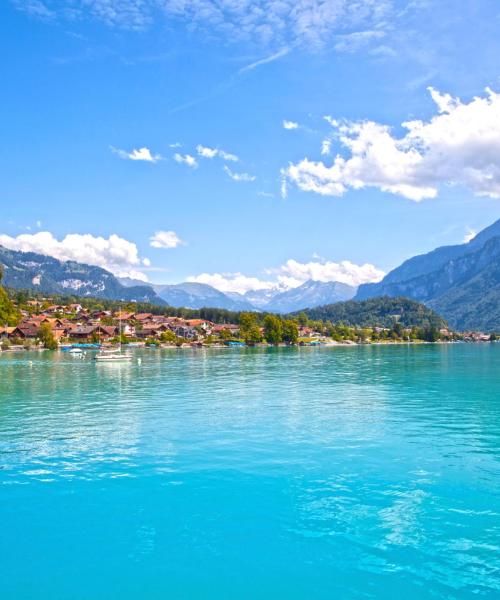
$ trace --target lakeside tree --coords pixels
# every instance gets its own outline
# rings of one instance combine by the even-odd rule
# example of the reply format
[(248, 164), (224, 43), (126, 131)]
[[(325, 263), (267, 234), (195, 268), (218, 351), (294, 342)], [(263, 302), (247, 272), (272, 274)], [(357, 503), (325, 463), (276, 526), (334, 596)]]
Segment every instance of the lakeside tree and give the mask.
[(165, 331), (160, 334), (160, 340), (165, 343), (176, 343), (177, 339), (177, 337), (173, 331), (169, 330)]
[(48, 323), (42, 323), (39, 330), (38, 334), (38, 338), (46, 349), (54, 350), (58, 348), (58, 345), (51, 328)]
[[(3, 287), (0, 286), (0, 326), (8, 325), (13, 326), (19, 323), (21, 316), (20, 312), (19, 312)], [(0, 283), (3, 278), (3, 267), (0, 263)]]
[(298, 341), (298, 326), (296, 322), (292, 320), (284, 320), (282, 324), (282, 337), (283, 341), (289, 344), (296, 344)]
[(240, 332), (241, 337), (248, 345), (252, 345), (258, 343), (262, 341), (262, 336), (257, 322), (257, 318), (255, 313), (244, 312), (240, 314), (239, 322)]
[(283, 335), (282, 322), (280, 318), (275, 315), (267, 315), (264, 320), (264, 336), (267, 342), (271, 344), (278, 344), (283, 340)]

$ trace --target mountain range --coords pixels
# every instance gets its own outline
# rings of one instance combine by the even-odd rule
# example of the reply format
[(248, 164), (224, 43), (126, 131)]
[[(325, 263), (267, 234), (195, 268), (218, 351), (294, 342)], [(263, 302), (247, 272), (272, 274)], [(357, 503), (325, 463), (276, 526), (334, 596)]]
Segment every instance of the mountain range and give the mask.
[(500, 330), (500, 219), (482, 231), (467, 243), (451, 246), (440, 247), (429, 253), (411, 258), (392, 271), (380, 283), (366, 284), (359, 287), (355, 300), (361, 300), (380, 296), (407, 297), (424, 303), (438, 312), (454, 327), (461, 330), (472, 329), (481, 329), (487, 331)]
[(0, 246), (0, 264), (4, 265), (4, 284), (9, 287), (20, 289), (35, 289), (48, 294), (60, 294), (98, 297), (113, 300), (136, 301), (196, 309), (205, 307), (218, 308), (234, 311), (247, 311), (264, 310), (272, 312), (288, 312), (353, 298), (357, 289), (340, 283), (327, 283), (308, 281), (296, 288), (284, 291), (276, 290), (269, 290), (249, 292), (245, 295), (234, 293), (224, 293), (207, 284), (191, 282), (163, 285), (156, 285), (129, 278), (119, 278), (102, 268), (70, 261), (64, 262), (48, 256), (35, 253), (10, 250)]
[(444, 317), (452, 327), (461, 330), (471, 329), (489, 331), (500, 331), (500, 219), (482, 231), (467, 243), (441, 247), (428, 253), (411, 258), (390, 272), (381, 282), (361, 285), (358, 289), (339, 282), (307, 281), (298, 287), (286, 290), (268, 290), (250, 291), (245, 294), (225, 293), (205, 284), (188, 282), (178, 284), (158, 285), (117, 277), (102, 268), (69, 261), (63, 262), (48, 256), (29, 252), (12, 251), (0, 246), (0, 263), (4, 265), (4, 285), (15, 288), (32, 288), (48, 294), (53, 293), (100, 297), (113, 300), (140, 301), (160, 305), (191, 308), (220, 308), (236, 311), (248, 311), (257, 310), (280, 313), (288, 313), (351, 300), (361, 301), (377, 297), (408, 298), (423, 303)]
[(59, 294), (98, 297), (113, 300), (138, 301), (166, 305), (167, 303), (160, 298), (151, 287), (143, 284), (129, 287), (123, 286), (114, 275), (102, 268), (70, 261), (63, 262), (51, 257), (31, 252), (23, 252), (10, 250), (0, 246), (0, 262), (4, 268), (4, 275), (3, 284), (9, 287), (21, 289), (35, 289), (48, 294)]

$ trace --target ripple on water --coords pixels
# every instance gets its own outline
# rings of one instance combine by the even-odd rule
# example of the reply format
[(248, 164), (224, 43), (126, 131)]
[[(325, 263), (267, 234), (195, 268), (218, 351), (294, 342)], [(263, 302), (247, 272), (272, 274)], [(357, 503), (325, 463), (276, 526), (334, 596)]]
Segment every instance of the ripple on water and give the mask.
[[(30, 598), (36, 586), (38, 598), (75, 597), (72, 586), (78, 580), (82, 598), (122, 598), (145, 597), (248, 598), (265, 597), (308, 598), (500, 598), (500, 372), (497, 368), (500, 346), (461, 346), (445, 347), (372, 347), (138, 352), (141, 364), (95, 365), (90, 356), (78, 361), (54, 353), (0, 355), (0, 515), (3, 525), (0, 546), (10, 578), (0, 586), (3, 598)], [(28, 575), (22, 567), (28, 557), (33, 568)]]

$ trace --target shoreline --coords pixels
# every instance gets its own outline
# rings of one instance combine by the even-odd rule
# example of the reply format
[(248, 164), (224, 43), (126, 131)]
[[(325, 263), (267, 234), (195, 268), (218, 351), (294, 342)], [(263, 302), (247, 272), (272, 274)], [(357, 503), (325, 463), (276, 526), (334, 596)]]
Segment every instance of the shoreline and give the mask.
[[(337, 348), (357, 347), (376, 346), (380, 347), (387, 346), (410, 346), (414, 347), (419, 346), (436, 345), (440, 346), (449, 345), (464, 345), (489, 344), (496, 343), (496, 341), (477, 340), (477, 341), (438, 340), (434, 342), (424, 341), (406, 341), (366, 342), (362, 343), (356, 342), (323, 342), (311, 344), (268, 344), (264, 343), (252, 345), (231, 346), (223, 344), (190, 344), (176, 345), (170, 344), (148, 345), (144, 344), (122, 345), (122, 351), (127, 352), (138, 350), (208, 350), (212, 349), (223, 350), (246, 349), (295, 348), (313, 348), (318, 349), (339, 347)], [(77, 344), (66, 344), (54, 350), (41, 347), (35, 347), (13, 346), (0, 350), (0, 354), (28, 352), (28, 353), (55, 352), (62, 354), (66, 353), (73, 348), (80, 348), (86, 352), (98, 352), (101, 348), (83, 348)], [(118, 349), (120, 346), (108, 345), (101, 345), (105, 349)]]

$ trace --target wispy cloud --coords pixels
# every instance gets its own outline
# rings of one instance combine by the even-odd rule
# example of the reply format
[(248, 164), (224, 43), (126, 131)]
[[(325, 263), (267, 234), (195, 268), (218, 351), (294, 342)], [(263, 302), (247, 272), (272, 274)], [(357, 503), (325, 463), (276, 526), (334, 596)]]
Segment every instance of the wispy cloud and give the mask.
[(116, 154), (121, 158), (127, 160), (138, 161), (142, 161), (154, 163), (162, 159), (161, 154), (152, 154), (151, 151), (147, 147), (143, 147), (138, 149), (134, 149), (130, 152), (110, 146), (111, 151)]
[(289, 130), (299, 129), (299, 124), (296, 122), (288, 120), (283, 120), (282, 125), (284, 129)]
[[(381, 30), (390, 19), (396, 19), (401, 12), (396, 9), (396, 0), (358, 0), (352, 3), (341, 0), (257, 0), (165, 0), (14, 0), (15, 6), (30, 14), (41, 18), (54, 17), (67, 20), (90, 19), (101, 21), (110, 26), (136, 30), (144, 29), (159, 21), (182, 22), (191, 30), (197, 29), (211, 36), (218, 35), (225, 40), (250, 42), (262, 48), (274, 49), (273, 53), (244, 67), (242, 73), (284, 56), (291, 47), (299, 46), (312, 50), (327, 46), (338, 35), (352, 35), (344, 32), (364, 32)], [(344, 44), (359, 43), (350, 41)]]
[(286, 47), (270, 55), (260, 59), (245, 66), (241, 68), (237, 73), (242, 74), (251, 71), (263, 65), (273, 62), (282, 58), (290, 53), (290, 48)]
[(198, 167), (198, 163), (195, 157), (189, 154), (182, 155), (179, 153), (175, 153), (173, 156), (174, 161), (181, 164), (185, 164), (191, 168), (196, 168)]
[(205, 146), (198, 144), (196, 148), (197, 154), (201, 157), (211, 159), (218, 157), (224, 160), (234, 162), (239, 162), (239, 157), (234, 154), (225, 151), (217, 148), (213, 148)]
[(256, 176), (251, 175), (247, 173), (243, 172), (240, 173), (234, 172), (226, 165), (222, 168), (230, 178), (235, 181), (242, 182), (251, 182), (255, 180)]

